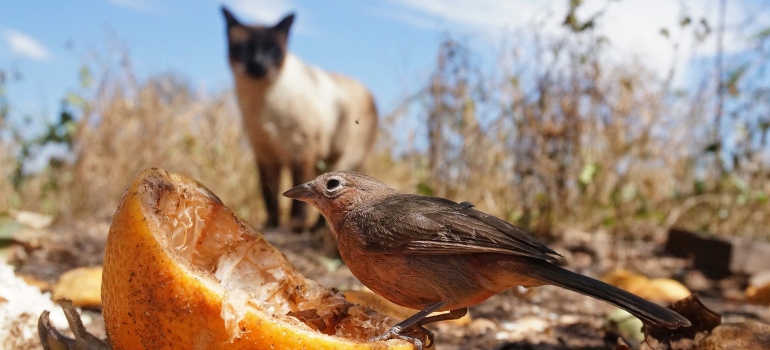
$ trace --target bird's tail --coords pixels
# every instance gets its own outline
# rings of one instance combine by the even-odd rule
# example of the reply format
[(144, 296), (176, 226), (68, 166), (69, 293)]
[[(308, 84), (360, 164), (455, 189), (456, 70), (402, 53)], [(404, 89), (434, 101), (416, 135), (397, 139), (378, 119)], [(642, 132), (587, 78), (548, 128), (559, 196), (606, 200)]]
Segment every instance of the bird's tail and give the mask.
[(527, 266), (524, 274), (542, 281), (602, 300), (627, 311), (640, 319), (646, 324), (656, 325), (672, 329), (691, 326), (691, 322), (676, 312), (646, 300), (640, 297), (616, 287), (592, 278), (578, 274), (546, 262), (541, 262)]

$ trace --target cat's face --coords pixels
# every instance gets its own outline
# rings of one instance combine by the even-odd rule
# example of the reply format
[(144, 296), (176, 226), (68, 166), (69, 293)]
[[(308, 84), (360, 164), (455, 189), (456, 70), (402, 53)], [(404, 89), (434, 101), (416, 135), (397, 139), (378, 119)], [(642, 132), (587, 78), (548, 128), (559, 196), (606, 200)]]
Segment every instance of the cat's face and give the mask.
[(294, 13), (289, 14), (274, 26), (244, 25), (237, 20), (227, 8), (221, 7), (227, 24), (228, 50), (229, 60), (234, 73), (244, 73), (256, 79), (265, 78), (272, 79), (277, 75), (284, 61), (287, 51), (287, 43), (289, 31), (294, 18)]

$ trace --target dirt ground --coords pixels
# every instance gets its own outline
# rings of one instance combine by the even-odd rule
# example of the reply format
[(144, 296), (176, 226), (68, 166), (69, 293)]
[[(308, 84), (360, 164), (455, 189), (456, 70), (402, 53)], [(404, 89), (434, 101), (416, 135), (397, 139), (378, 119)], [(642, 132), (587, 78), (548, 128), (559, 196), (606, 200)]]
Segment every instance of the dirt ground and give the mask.
[[(607, 324), (606, 315), (614, 310), (613, 306), (560, 288), (548, 286), (526, 290), (511, 290), (500, 294), (470, 309), (471, 321), (465, 324), (441, 323), (433, 326), (438, 349), (615, 349), (619, 333)], [(756, 320), (770, 324), (770, 307), (747, 304), (741, 297), (747, 282), (745, 276), (732, 276), (718, 281), (710, 280), (689, 266), (687, 261), (666, 256), (662, 251), (662, 238), (636, 242), (618, 241), (606, 232), (585, 232), (577, 230), (566, 230), (556, 235), (558, 241), (548, 242), (549, 246), (564, 256), (562, 262), (568, 268), (596, 278), (615, 268), (624, 268), (649, 277), (670, 277), (683, 283), (692, 291), (697, 292), (706, 306), (721, 314), (724, 321)], [(22, 244), (15, 246), (12, 253), (19, 267), (16, 273), (35, 277), (53, 284), (62, 273), (75, 267), (101, 264), (109, 222), (78, 221), (71, 223), (60, 223), (39, 231), (31, 231), (20, 235)], [(298, 234), (282, 230), (264, 232), (267, 239), (288, 257), (304, 275), (317, 280), (325, 287), (335, 287), (341, 290), (360, 289), (361, 285), (337, 257), (333, 239), (328, 231)], [(96, 321), (88, 330), (98, 336), (104, 335), (99, 310), (83, 310)], [(641, 345), (626, 337), (626, 342), (635, 349)]]

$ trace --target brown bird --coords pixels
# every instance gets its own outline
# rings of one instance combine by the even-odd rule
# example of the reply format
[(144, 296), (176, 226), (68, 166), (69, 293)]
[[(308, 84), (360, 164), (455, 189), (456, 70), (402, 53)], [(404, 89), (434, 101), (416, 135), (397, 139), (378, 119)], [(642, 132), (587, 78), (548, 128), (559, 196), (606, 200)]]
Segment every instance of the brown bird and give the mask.
[[(377, 339), (396, 337), (411, 340), (421, 349), (423, 341), (401, 334), (408, 329), (424, 332), (432, 343), (432, 335), (421, 326), (428, 323), (459, 318), (467, 313), (467, 307), (477, 304), (500, 292), (515, 286), (533, 287), (549, 284), (558, 286), (605, 301), (629, 312), (647, 324), (672, 329), (692, 325), (688, 320), (675, 312), (608, 284), (570, 271), (553, 264), (559, 254), (512, 224), (474, 209), (469, 202), (457, 203), (448, 199), (400, 193), (374, 178), (353, 172), (329, 172), (286, 192), (284, 196), (309, 203), (316, 207), (328, 221), (337, 240), (340, 254), (352, 273), (368, 288), (398, 305), (422, 311), (395, 326)], [(450, 311), (444, 314), (425, 317), (433, 311)]]

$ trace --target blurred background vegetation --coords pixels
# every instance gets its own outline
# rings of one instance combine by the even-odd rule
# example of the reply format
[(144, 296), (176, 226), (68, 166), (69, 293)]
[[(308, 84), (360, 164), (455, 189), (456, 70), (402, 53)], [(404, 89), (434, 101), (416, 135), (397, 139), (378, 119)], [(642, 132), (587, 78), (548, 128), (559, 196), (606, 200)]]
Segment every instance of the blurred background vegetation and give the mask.
[[(508, 44), (494, 54), (498, 61), (492, 68), (479, 64), (479, 53), (469, 49), (470, 38), (447, 34), (437, 49), (433, 71), (418, 91), (409, 91), (400, 107), (382, 116), (379, 140), (366, 169), (400, 190), (471, 201), (481, 209), (545, 236), (559, 227), (574, 226), (589, 230), (603, 228), (625, 237), (636, 238), (659, 233), (673, 225), (699, 231), (767, 239), (770, 225), (770, 150), (767, 141), (770, 124), (770, 27), (752, 34), (753, 52), (735, 58), (718, 50), (716, 63), (702, 64), (686, 89), (671, 82), (678, 73), (675, 64), (666, 72), (655, 71), (641, 58), (631, 61), (618, 61), (608, 52), (606, 39), (592, 29), (599, 16), (586, 19), (574, 15), (581, 2), (572, 0), (561, 35), (547, 34), (533, 26), (515, 34), (537, 44), (534, 48)], [(195, 91), (183, 76), (167, 74), (136, 81), (128, 50), (119, 49), (121, 60), (91, 59), (79, 72), (81, 86), (63, 94), (60, 110), (43, 132), (32, 136), (5, 120), (14, 103), (5, 97), (5, 90), (21, 77), (17, 72), (0, 66), (0, 213), (27, 209), (54, 215), (60, 220), (110, 219), (130, 179), (149, 165), (185, 174), (202, 182), (245, 219), (258, 225), (264, 219), (253, 156), (244, 138), (232, 91), (217, 93)], [(682, 15), (679, 25), (699, 43), (710, 37), (724, 35), (722, 25)], [(68, 150), (38, 171), (24, 171), (35, 150), (53, 144)], [(399, 121), (413, 117), (428, 134), (408, 134)], [(675, 51), (681, 38), (669, 37)], [(418, 140), (427, 140), (427, 147), (418, 147)], [(659, 35), (670, 37), (663, 28)]]

